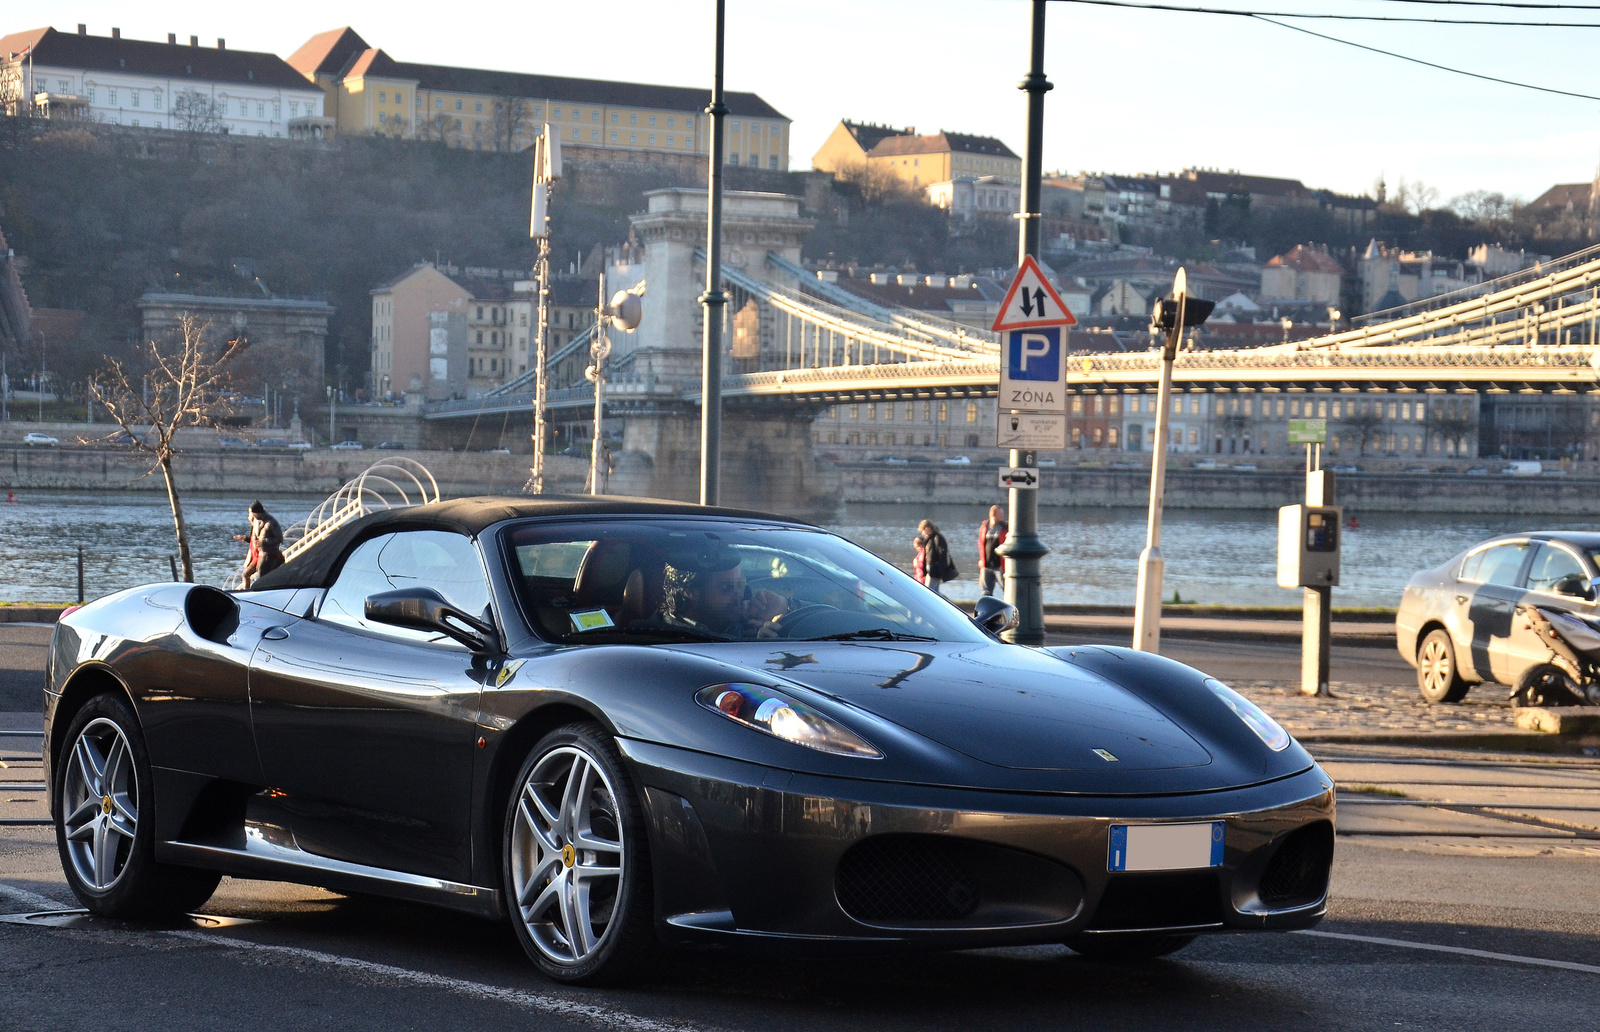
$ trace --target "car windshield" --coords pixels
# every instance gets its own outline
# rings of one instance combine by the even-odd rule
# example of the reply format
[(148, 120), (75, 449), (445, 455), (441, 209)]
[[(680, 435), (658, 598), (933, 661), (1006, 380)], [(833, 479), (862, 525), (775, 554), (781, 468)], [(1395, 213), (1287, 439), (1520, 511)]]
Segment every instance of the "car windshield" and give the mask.
[(885, 561), (831, 533), (788, 526), (691, 519), (602, 518), (570, 523), (527, 522), (507, 526), (500, 539), (524, 609), (537, 633), (549, 640), (570, 643), (786, 640), (936, 641), (983, 641), (987, 638), (961, 611)]

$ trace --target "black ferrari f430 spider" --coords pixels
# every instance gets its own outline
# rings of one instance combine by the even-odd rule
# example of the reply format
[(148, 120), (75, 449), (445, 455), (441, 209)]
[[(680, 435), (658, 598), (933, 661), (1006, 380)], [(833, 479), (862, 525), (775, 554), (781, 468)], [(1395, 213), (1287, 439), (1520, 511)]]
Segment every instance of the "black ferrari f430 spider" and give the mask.
[(1333, 782), (1281, 727), (1243, 696), (1201, 672), (1159, 656), (1110, 647), (1024, 648), (998, 639), (1016, 611), (990, 598), (972, 618), (876, 556), (814, 526), (754, 513), (624, 499), (480, 499), (381, 511), (344, 524), (242, 593), (174, 582), (120, 591), (70, 612), (54, 631), (47, 678), (45, 759), (60, 853), (70, 888), (92, 912), (123, 917), (195, 910), (227, 873), (428, 902), (510, 922), (531, 959), (554, 979), (592, 984), (631, 977), (658, 948), (732, 945), (783, 950), (953, 948), (1057, 942), (1099, 957), (1160, 956), (1206, 932), (1307, 928), (1323, 916), (1334, 842)]

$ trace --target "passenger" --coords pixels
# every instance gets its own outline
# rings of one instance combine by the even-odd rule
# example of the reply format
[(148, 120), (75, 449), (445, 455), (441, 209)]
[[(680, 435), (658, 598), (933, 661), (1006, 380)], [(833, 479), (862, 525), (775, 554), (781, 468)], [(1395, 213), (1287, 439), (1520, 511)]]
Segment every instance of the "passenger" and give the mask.
[(669, 556), (663, 574), (663, 600), (659, 609), (648, 621), (655, 626), (676, 627), (720, 637), (743, 639), (774, 636), (773, 623), (788, 610), (787, 601), (780, 595), (763, 589), (750, 593), (737, 553), (730, 549), (720, 548), (708, 552), (680, 553)]
[(987, 518), (980, 526), (978, 541), (980, 556), (980, 595), (994, 594), (1003, 598), (1004, 594), (1003, 580), (1004, 560), (997, 553), (997, 548), (1006, 541), (1009, 528), (1000, 505), (991, 505)]

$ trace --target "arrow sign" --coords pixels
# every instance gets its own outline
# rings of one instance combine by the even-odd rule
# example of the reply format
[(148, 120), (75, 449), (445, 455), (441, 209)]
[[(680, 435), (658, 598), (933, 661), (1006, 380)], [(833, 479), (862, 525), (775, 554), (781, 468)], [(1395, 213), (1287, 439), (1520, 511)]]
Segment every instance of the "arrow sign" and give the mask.
[(997, 332), (1012, 330), (1076, 324), (1076, 320), (1043, 274), (1035, 259), (1031, 255), (1025, 257), (1009, 288), (991, 329)]

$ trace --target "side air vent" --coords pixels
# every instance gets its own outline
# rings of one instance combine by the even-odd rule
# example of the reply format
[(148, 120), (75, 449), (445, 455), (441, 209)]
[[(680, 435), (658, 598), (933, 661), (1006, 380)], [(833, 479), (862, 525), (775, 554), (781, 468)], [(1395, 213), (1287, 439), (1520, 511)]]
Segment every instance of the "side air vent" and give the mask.
[(1286, 836), (1268, 862), (1259, 880), (1258, 895), (1263, 904), (1275, 910), (1313, 904), (1327, 892), (1334, 842), (1333, 830), (1327, 822), (1319, 822), (1299, 829)]

